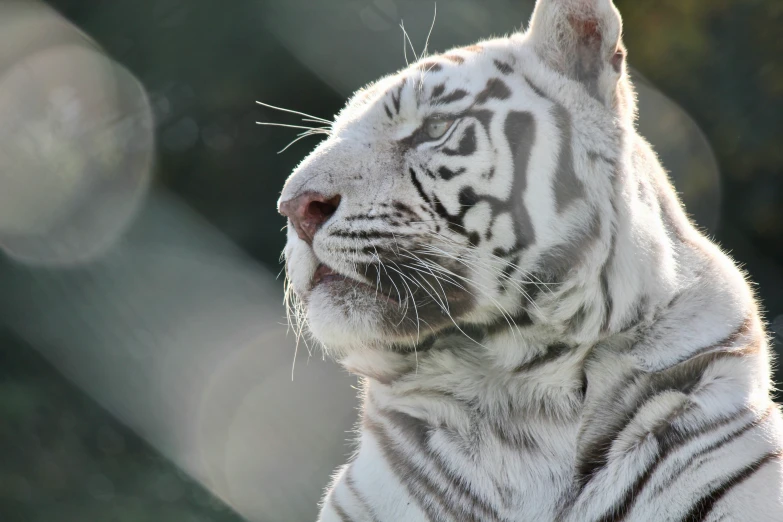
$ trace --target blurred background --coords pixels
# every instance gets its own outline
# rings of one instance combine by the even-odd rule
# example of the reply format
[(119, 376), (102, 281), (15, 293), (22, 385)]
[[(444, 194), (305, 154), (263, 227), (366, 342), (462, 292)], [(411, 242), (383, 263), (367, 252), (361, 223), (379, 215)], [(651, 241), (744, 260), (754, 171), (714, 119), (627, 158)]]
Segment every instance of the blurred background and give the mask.
[[(257, 100), (331, 119), (351, 92), (378, 77), (404, 67), (402, 20), (418, 53), (423, 48), (435, 4), (418, 0), (67, 0), (0, 0), (0, 518), (3, 522), (138, 521), (313, 521), (320, 495), (334, 468), (346, 459), (356, 411), (356, 380), (302, 345), (295, 356), (293, 335), (286, 335), (279, 258), (284, 243), (283, 220), (274, 209), (284, 179), (320, 138), (308, 136), (278, 155), (298, 131), (254, 125), (257, 120), (297, 124), (296, 118), (255, 105)], [(776, 0), (614, 0), (624, 16), (625, 38), (640, 100), (640, 130), (655, 146), (695, 220), (745, 267), (758, 290), (777, 352), (783, 351), (783, 62), (783, 3)], [(429, 48), (438, 51), (513, 31), (529, 18), (533, 0), (441, 0)]]

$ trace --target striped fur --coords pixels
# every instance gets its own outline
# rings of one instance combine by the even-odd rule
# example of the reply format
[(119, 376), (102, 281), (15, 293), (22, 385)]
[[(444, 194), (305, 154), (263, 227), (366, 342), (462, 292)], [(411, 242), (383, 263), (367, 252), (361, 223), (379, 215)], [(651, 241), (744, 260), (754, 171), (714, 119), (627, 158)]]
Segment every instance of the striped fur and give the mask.
[[(281, 203), (308, 192), (340, 197), (338, 207), (308, 242), (289, 225), (285, 258), (296, 324), (349, 370), (365, 377), (356, 454), (337, 473), (325, 495), (320, 521), (783, 521), (783, 419), (770, 398), (769, 346), (752, 292), (735, 264), (691, 225), (653, 151), (634, 129), (635, 99), (626, 72), (619, 14), (609, 0), (539, 0), (530, 27), (522, 33), (429, 57), (358, 92), (332, 124), (330, 134), (296, 170), (284, 187)], [(313, 274), (320, 263), (345, 277), (313, 285)]]

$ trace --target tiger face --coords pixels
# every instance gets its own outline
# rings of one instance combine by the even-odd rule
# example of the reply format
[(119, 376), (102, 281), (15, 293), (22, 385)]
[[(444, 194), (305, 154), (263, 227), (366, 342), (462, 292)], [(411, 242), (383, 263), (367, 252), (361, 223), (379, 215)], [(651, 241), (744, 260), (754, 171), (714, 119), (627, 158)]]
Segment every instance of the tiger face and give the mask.
[[(560, 315), (580, 312), (557, 310), (557, 296), (586, 285), (610, 239), (607, 203), (625, 131), (632, 127), (633, 97), (625, 74), (624, 51), (619, 40), (620, 20), (610, 1), (588, 2), (605, 11), (601, 15), (575, 7), (569, 11), (551, 7), (554, 1), (539, 1), (529, 31), (426, 58), (357, 92), (335, 119), (330, 134), (293, 172), (282, 191), (278, 209), (289, 219), (285, 260), (290, 287), (301, 304), (311, 334), (327, 348), (339, 353), (357, 349), (394, 347), (403, 350), (421, 345), (446, 328), (464, 331), (473, 326), (498, 329), (553, 322)], [(552, 41), (564, 26), (573, 37)]]

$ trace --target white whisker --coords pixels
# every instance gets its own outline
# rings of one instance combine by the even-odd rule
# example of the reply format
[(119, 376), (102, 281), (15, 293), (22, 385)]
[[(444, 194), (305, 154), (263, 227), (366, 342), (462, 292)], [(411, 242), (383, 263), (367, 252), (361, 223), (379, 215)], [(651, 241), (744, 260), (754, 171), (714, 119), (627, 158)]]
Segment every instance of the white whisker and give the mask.
[(438, 3), (434, 2), (434, 10), (433, 19), (428, 33), (426, 39), (423, 51), (421, 55), (423, 57), (427, 56), (428, 52), (428, 48), (431, 35), (433, 31), (437, 15), (437, 4)]
[[(415, 61), (416, 61), (420, 60), (416, 53), (413, 45), (407, 32), (404, 27), (404, 22), (401, 21), (400, 26), (403, 32), (404, 38), (404, 43), (406, 40), (408, 45), (409, 45), (414, 56)], [(405, 55), (406, 63), (407, 64), (408, 63), (407, 58), (407, 51)]]
[(333, 123), (328, 120), (302, 112), (275, 106), (263, 102), (257, 101), (255, 102), (262, 106), (272, 109), (293, 114), (299, 115), (316, 121), (322, 123), (330, 124)]
[[(512, 329), (512, 334), (516, 340), (516, 336), (513, 332), (514, 329), (521, 334), (517, 325), (513, 324), (513, 320), (511, 314), (495, 299), (488, 293), (485, 286), (453, 272), (439, 265), (432, 263), (427, 263), (439, 272), (461, 279), (481, 291), (483, 296), (489, 300), (495, 306)], [(477, 297), (471, 291), (464, 290), (474, 297)], [(425, 262), (422, 260), (416, 256), (420, 261)]]
[(312, 127), (297, 125), (279, 123), (271, 122), (264, 122), (256, 121), (256, 124), (260, 125), (280, 127), (298, 129), (304, 129), (310, 131), (319, 132), (325, 134), (330, 134), (331, 132), (328, 128), (324, 127)]
[(286, 151), (286, 150), (297, 142), (309, 136), (317, 135), (318, 134), (323, 134), (319, 132), (306, 132), (301, 134), (296, 138), (287, 144), (284, 148), (277, 152), (277, 154), (280, 154)]

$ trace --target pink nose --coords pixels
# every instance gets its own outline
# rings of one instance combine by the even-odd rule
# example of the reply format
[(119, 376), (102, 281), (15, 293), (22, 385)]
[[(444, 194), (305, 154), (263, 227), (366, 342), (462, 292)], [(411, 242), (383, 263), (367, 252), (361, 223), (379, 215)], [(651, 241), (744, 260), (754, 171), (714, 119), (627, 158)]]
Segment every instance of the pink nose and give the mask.
[(313, 192), (307, 192), (279, 204), (279, 212), (290, 220), (300, 238), (311, 245), (316, 232), (335, 212), (339, 205), (341, 197), (337, 195), (332, 197), (327, 197), (321, 194)]

